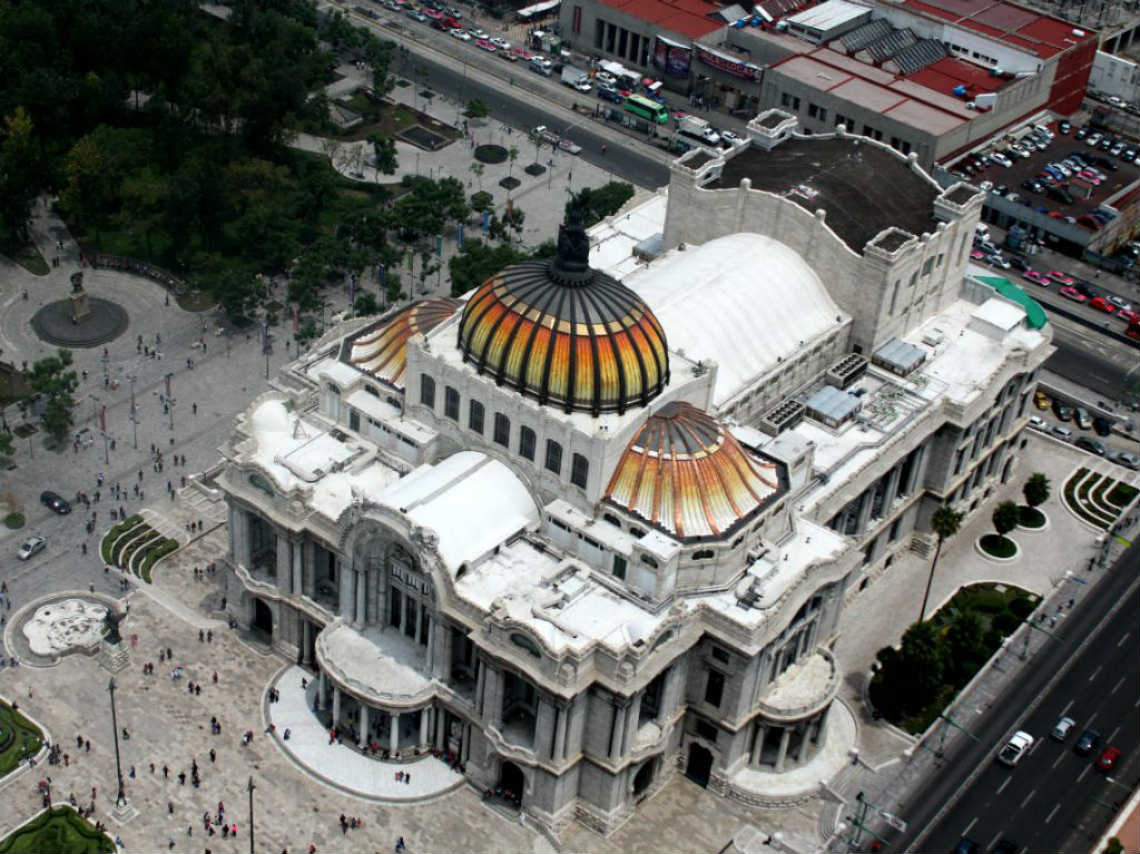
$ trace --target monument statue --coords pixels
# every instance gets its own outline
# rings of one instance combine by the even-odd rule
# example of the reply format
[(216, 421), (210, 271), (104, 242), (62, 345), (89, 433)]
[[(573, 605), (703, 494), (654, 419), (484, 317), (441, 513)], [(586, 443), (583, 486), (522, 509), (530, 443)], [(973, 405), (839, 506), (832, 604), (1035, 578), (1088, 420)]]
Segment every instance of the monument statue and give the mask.
[(72, 284), (73, 290), (69, 297), (72, 309), (71, 320), (73, 325), (78, 325), (90, 316), (91, 312), (87, 295), (83, 287), (83, 271), (77, 271), (71, 275), (70, 279)]
[(113, 608), (108, 608), (104, 620), (106, 631), (104, 635), (104, 641), (110, 645), (116, 645), (121, 643), (122, 639), (118, 628), (122, 618)]

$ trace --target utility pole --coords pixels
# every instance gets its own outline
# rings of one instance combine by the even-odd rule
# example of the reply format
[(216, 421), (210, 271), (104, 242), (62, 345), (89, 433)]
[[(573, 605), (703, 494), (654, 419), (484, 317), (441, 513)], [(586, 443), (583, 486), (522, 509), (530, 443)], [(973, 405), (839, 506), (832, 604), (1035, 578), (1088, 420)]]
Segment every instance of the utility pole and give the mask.
[(138, 446), (137, 437), (137, 415), (135, 393), (136, 376), (132, 373), (128, 377), (131, 389), (130, 406), (130, 419), (132, 424), (133, 434), (133, 448), (137, 450)]
[(166, 383), (166, 389), (168, 412), (170, 417), (169, 422), (169, 428), (172, 432), (174, 428), (174, 408), (175, 402), (172, 393), (172, 387), (171, 383), (173, 374), (168, 372), (165, 377)]
[(255, 854), (254, 827), (254, 805), (253, 794), (256, 787), (250, 775), (247, 786), (249, 795), (249, 844), (250, 854)]
[(113, 676), (109, 683), (108, 688), (110, 695), (116, 767), (117, 779), (117, 786), (116, 807), (124, 805), (126, 801), (121, 765), (119, 746), (115, 696), (116, 685)]

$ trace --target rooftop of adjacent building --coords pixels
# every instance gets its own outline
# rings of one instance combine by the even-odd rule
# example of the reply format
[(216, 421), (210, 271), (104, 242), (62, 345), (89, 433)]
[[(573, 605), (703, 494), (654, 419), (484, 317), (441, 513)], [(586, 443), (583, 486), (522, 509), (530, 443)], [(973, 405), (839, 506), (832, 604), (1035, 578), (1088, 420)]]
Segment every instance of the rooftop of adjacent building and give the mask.
[(751, 181), (752, 188), (783, 196), (812, 213), (819, 209), (826, 210), (828, 226), (854, 251), (861, 253), (868, 241), (887, 228), (900, 227), (916, 235), (933, 232), (936, 227), (933, 211), (934, 200), (941, 193), (936, 184), (916, 171), (905, 158), (856, 137), (831, 137), (824, 138), (790, 137), (769, 151), (748, 147), (727, 158), (719, 179), (704, 186), (708, 189), (736, 188), (745, 177)]

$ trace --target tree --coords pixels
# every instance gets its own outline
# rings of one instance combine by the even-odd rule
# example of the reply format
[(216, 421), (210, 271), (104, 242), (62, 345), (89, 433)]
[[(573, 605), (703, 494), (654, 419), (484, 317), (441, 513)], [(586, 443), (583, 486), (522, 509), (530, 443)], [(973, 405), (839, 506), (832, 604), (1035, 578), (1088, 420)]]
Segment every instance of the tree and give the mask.
[(468, 104), (462, 115), (470, 119), (480, 119), (488, 117), (491, 111), (487, 104), (483, 101), (479, 99), (473, 99)]
[(1003, 537), (1017, 526), (1019, 521), (1019, 510), (1016, 502), (1007, 500), (998, 504), (992, 513), (991, 520), (999, 536)]
[(475, 288), (506, 267), (525, 259), (526, 256), (506, 244), (489, 245), (478, 239), (466, 239), (459, 250), (449, 261), (449, 270), (451, 281), (451, 295), (457, 297)]
[(484, 191), (480, 191), (472, 194), (470, 201), (470, 207), (472, 211), (480, 214), (493, 209), (493, 196), (489, 193)]
[(485, 170), (485, 165), (476, 161), (472, 163), (469, 168), (472, 173), (476, 175), (479, 183), (479, 189), (482, 193), (482, 180)]
[(568, 201), (566, 205), (566, 212), (568, 216), (572, 205), (579, 206), (585, 218), (586, 227), (592, 226), (603, 219), (616, 213), (632, 198), (635, 192), (633, 185), (625, 182), (609, 182), (598, 188), (585, 188)]
[(6, 236), (14, 248), (28, 242), (27, 228), (34, 202), (38, 194), (42, 178), (40, 171), (39, 141), (35, 139), (32, 120), (24, 107), (18, 106), (13, 114), (4, 117), (4, 138), (0, 148), (0, 232)]
[(988, 656), (988, 650), (983, 640), (984, 628), (982, 620), (974, 610), (964, 610), (955, 617), (947, 633), (946, 639), (949, 650), (951, 663), (958, 676), (975, 673)]
[(925, 612), (936, 567), (944, 541), (955, 534), (959, 529), (962, 518), (962, 513), (944, 505), (936, 509), (932, 515), (931, 522), (931, 527), (937, 537), (936, 547), (931, 563), (922, 603), (918, 622), (922, 623), (925, 618)]
[(252, 272), (229, 264), (218, 258), (212, 268), (201, 275), (200, 282), (204, 290), (216, 299), (232, 320), (240, 324), (249, 322), (265, 290)]
[(13, 442), (13, 434), (10, 432), (0, 430), (0, 455), (11, 456), (15, 453)]
[(363, 316), (374, 315), (380, 313), (380, 307), (375, 295), (370, 292), (365, 292), (358, 295), (355, 300), (353, 308), (356, 316)]
[(512, 177), (514, 162), (517, 160), (519, 153), (517, 146), (511, 146), (508, 150), (509, 167), (508, 178)]
[(386, 175), (394, 175), (398, 168), (398, 158), (395, 140), (377, 133), (372, 133), (367, 140), (372, 144), (374, 157), (374, 166), (377, 171)]
[(949, 650), (939, 640), (936, 629), (929, 623), (918, 622), (911, 625), (904, 634), (899, 648), (886, 647), (877, 652), (877, 666), (871, 687), (871, 695), (876, 707), (890, 719), (896, 721), (908, 713), (924, 709), (939, 697), (943, 689), (949, 667)]
[(72, 363), (72, 355), (69, 350), (60, 349), (57, 355), (36, 361), (28, 378), (28, 384), (33, 394), (45, 401), (41, 422), (46, 432), (58, 443), (62, 443), (67, 436), (73, 424), (73, 411), (75, 404), (72, 394), (78, 384), (76, 372), (69, 369)]
[(1045, 474), (1038, 472), (1031, 475), (1023, 487), (1023, 495), (1028, 506), (1034, 508), (1046, 502), (1050, 496), (1050, 482)]

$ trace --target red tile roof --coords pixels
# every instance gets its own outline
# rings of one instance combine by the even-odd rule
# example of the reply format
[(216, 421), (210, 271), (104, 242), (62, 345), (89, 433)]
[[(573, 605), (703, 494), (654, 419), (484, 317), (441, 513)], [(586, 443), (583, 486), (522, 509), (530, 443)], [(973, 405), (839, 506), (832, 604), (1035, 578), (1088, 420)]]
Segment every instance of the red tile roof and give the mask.
[(656, 25), (660, 29), (693, 39), (697, 39), (713, 31), (724, 27), (724, 22), (707, 16), (716, 9), (701, 0), (601, 0), (605, 5), (619, 10), (633, 17)]
[(1072, 24), (1002, 0), (902, 0), (902, 5), (914, 12), (986, 34), (1019, 48), (1030, 51), (1042, 59), (1049, 59), (1085, 41), (1096, 38), (1095, 33), (1076, 29)]

